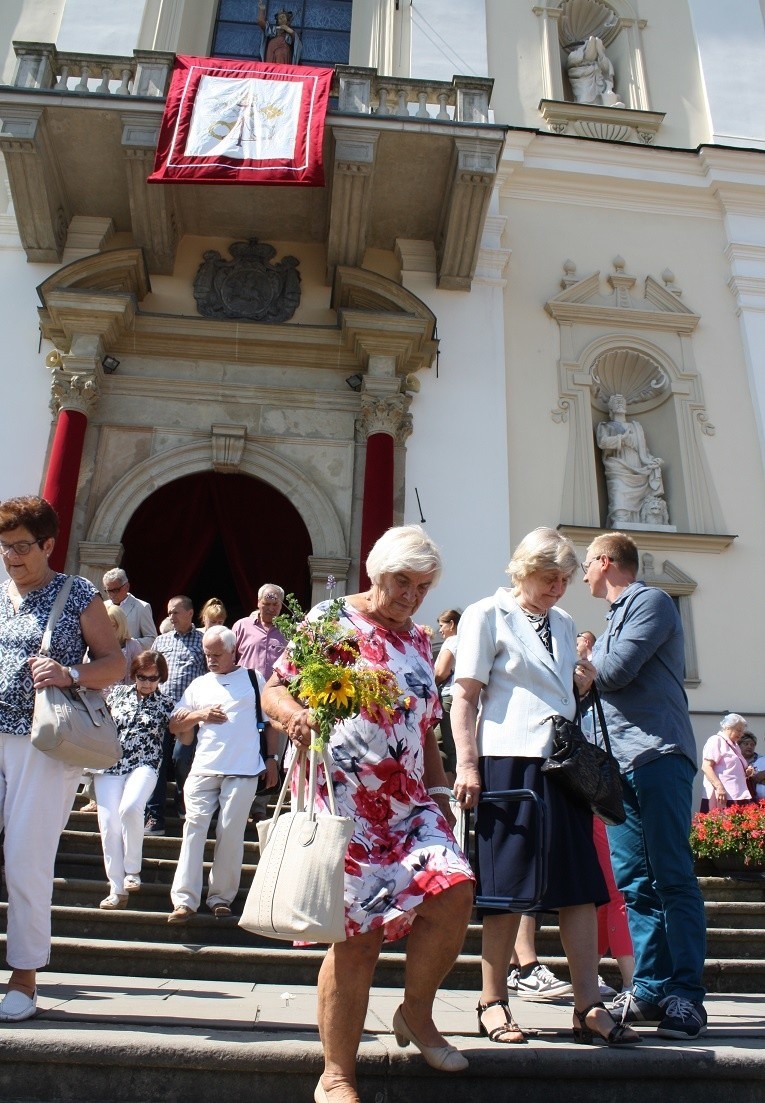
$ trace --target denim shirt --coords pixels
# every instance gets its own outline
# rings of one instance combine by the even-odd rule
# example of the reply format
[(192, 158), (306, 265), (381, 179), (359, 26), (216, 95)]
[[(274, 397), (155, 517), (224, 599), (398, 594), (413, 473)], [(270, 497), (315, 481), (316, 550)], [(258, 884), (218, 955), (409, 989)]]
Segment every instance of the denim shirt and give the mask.
[(627, 772), (669, 753), (683, 754), (697, 766), (696, 744), (688, 710), (688, 702), (684, 687), (684, 641), (680, 616), (670, 596), (661, 590), (637, 581), (628, 586), (612, 604), (606, 618), (607, 628), (593, 646), (592, 660), (598, 672), (596, 681), (601, 697), (613, 751), (623, 771)]

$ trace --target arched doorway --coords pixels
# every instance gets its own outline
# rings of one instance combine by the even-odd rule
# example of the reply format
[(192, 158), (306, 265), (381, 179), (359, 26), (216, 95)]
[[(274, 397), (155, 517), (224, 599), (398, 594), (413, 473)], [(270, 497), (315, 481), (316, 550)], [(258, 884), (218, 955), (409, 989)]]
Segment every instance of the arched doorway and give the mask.
[(219, 596), (228, 608), (228, 624), (256, 608), (258, 588), (265, 582), (280, 584), (287, 593), (294, 593), (305, 609), (310, 601), (310, 581), (308, 559), (312, 552), (308, 531), (298, 511), (284, 495), (264, 481), (242, 474), (224, 474), (206, 471), (176, 479), (153, 492), (134, 512), (123, 533), (123, 564), (135, 593), (152, 605), (158, 624), (165, 615), (167, 599), (182, 592), (191, 596), (197, 611), (210, 596)]

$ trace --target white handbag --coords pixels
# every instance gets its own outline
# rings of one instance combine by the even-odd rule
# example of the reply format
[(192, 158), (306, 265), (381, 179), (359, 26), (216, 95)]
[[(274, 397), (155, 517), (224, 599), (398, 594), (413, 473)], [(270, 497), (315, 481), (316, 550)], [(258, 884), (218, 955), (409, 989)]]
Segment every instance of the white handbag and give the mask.
[[(345, 941), (344, 872), (345, 856), (354, 826), (352, 818), (338, 816), (331, 779), (330, 759), (326, 748), (321, 752), (303, 750), (293, 758), (279, 796), (273, 818), (258, 824), (260, 859), (238, 925), (253, 933), (274, 939), (331, 943)], [(319, 760), (324, 763), (330, 813), (316, 813), (315, 796)], [(296, 810), (281, 814), (295, 769), (300, 772)], [(308, 804), (304, 807), (306, 757), (310, 758)]]
[[(104, 770), (114, 765), (122, 758), (122, 750), (116, 726), (102, 694), (98, 691), (74, 686), (65, 688), (49, 686), (36, 691), (30, 742), (39, 750), (51, 757), (67, 764), (93, 770)], [(51, 611), (39, 651), (40, 655), (49, 656), (53, 629), (63, 610), (71, 589), (73, 578), (69, 577), (60, 590)]]

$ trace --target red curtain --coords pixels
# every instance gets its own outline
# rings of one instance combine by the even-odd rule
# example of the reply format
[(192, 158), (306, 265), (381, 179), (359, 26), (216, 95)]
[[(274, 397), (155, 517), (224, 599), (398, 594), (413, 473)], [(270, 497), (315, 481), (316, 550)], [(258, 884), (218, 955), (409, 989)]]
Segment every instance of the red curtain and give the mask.
[[(158, 622), (164, 618), (168, 599), (183, 592), (193, 598), (197, 610), (214, 593), (230, 605), (228, 623), (256, 608), (258, 588), (265, 582), (275, 583), (296, 595), (305, 608), (311, 596), (308, 557), (312, 551), (307, 529), (295, 507), (277, 490), (259, 480), (240, 474), (222, 475), (211, 471), (185, 477), (160, 488), (139, 506), (126, 528), (122, 540), (125, 551), (123, 563), (134, 593), (151, 604)], [(233, 584), (234, 596), (225, 593), (227, 579)]]

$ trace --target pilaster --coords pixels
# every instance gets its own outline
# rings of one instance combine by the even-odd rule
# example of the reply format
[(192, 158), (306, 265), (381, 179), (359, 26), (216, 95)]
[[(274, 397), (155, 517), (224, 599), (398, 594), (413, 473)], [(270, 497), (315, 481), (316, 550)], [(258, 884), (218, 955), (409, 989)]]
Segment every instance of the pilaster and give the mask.
[(123, 115), (122, 144), (128, 181), (133, 233), (136, 244), (142, 247), (146, 254), (149, 270), (161, 274), (173, 274), (176, 248), (182, 232), (180, 215), (173, 186), (161, 184), (147, 184), (147, 178), (153, 169), (159, 133), (159, 122), (154, 113)]
[(379, 133), (369, 130), (354, 130), (341, 127), (332, 127), (335, 143), (327, 253), (327, 281), (330, 285), (334, 279), (335, 268), (340, 265), (355, 267), (361, 266), (365, 250), (371, 210), (370, 195)]
[(450, 179), (438, 237), (438, 287), (450, 290), (469, 290), (478, 260), (483, 224), (497, 172), (497, 164), (502, 144), (488, 144), (485, 140), (455, 138)]
[(4, 108), (0, 136), (0, 148), (5, 158), (20, 238), (30, 261), (57, 262), (61, 260), (71, 213), (62, 175), (53, 147), (44, 108), (20, 104)]

